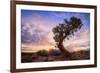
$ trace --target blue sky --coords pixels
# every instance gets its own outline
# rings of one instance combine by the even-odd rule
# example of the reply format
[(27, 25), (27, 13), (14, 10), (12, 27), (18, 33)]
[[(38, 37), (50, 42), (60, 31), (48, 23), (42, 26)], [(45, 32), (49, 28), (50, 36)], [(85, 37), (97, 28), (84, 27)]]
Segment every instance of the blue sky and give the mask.
[[(55, 42), (53, 38), (52, 28), (53, 28), (57, 25), (61, 23), (64, 23), (64, 19), (66, 19), (70, 20), (71, 17), (74, 16), (81, 19), (83, 24), (83, 26), (81, 30), (76, 34), (79, 34), (73, 37), (75, 38), (72, 38), (74, 42), (80, 39), (80, 41), (84, 41), (82, 39), (83, 39), (87, 40), (83, 42), (87, 42), (83, 44), (84, 43), (80, 44), (78, 43), (79, 45), (78, 46), (82, 45), (86, 44), (85, 45), (89, 44), (89, 38), (90, 22), (90, 14), (88, 13), (71, 12), (62, 12), (48, 11), (44, 11), (28, 10), (21, 10), (21, 20), (22, 18), (21, 25), (21, 29), (22, 27), (21, 31), (22, 35), (21, 33), (22, 46), (27, 47), (29, 47), (33, 49), (34, 51), (34, 47), (38, 45), (38, 46), (42, 46), (42, 48), (44, 48), (43, 46), (45, 45), (47, 49), (47, 45), (49, 49), (50, 48), (54, 48), (55, 44)], [(70, 44), (68, 43), (72, 40), (65, 40), (67, 41), (63, 43), (68, 44), (64, 46), (68, 47), (71, 44), (73, 44), (71, 42)], [(84, 37), (82, 38), (82, 36), (85, 36), (85, 39)], [(75, 43), (72, 45), (76, 45), (76, 43)]]
[(63, 19), (68, 19), (68, 20), (73, 16), (75, 16), (81, 19), (85, 25), (90, 26), (90, 14), (89, 13), (85, 13), (73, 12), (60, 12), (48, 11), (44, 11), (30, 10), (21, 10), (21, 13), (22, 17), (29, 17), (30, 15), (30, 17), (34, 14), (39, 15), (48, 19), (49, 19), (59, 22), (57, 23), (62, 23), (63, 21)]

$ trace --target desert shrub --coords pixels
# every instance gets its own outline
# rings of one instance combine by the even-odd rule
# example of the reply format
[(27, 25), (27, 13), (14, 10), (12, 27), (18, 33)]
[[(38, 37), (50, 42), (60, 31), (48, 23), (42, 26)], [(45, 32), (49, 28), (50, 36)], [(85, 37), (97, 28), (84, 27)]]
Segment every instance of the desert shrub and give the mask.
[(50, 56), (51, 55), (56, 56), (61, 55), (61, 51), (60, 50), (52, 49), (49, 51)]
[(48, 52), (45, 50), (39, 50), (37, 53), (37, 55), (42, 56), (48, 56)]

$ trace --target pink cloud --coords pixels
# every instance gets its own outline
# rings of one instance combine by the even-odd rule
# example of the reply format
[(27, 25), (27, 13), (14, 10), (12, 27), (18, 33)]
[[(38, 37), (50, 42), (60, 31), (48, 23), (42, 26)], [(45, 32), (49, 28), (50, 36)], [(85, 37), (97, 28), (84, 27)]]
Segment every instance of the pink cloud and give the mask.
[(90, 37), (89, 32), (90, 34), (89, 30), (84, 30), (86, 31), (80, 32), (81, 33), (77, 36), (79, 37), (75, 36), (69, 40), (67, 40), (64, 42), (64, 46), (67, 47), (65, 48), (71, 52), (78, 50), (88, 50), (89, 48), (89, 44), (90, 40), (89, 35)]

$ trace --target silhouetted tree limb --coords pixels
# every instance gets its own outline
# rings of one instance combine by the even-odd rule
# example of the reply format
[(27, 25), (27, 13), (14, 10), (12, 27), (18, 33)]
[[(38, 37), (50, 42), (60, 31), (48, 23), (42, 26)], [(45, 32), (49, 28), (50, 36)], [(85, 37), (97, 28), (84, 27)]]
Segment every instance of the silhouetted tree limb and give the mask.
[(67, 56), (71, 54), (64, 48), (63, 43), (64, 39), (68, 38), (66, 39), (69, 40), (73, 35), (74, 37), (75, 32), (76, 32), (81, 29), (82, 25), (83, 25), (81, 19), (80, 19), (76, 17), (71, 17), (69, 22), (67, 19), (64, 19), (64, 23), (62, 24), (60, 24), (53, 28), (54, 38), (54, 39), (57, 44), (57, 46), (62, 52), (63, 53)]

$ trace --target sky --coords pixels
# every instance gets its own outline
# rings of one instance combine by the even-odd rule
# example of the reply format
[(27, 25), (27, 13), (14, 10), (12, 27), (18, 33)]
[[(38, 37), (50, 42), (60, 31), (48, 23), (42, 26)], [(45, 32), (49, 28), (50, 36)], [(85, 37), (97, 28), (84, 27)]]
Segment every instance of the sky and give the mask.
[(21, 47), (22, 52), (35, 52), (39, 50), (45, 49), (46, 50), (55, 49), (59, 49), (55, 47), (56, 45), (56, 43), (53, 38), (54, 35), (52, 31), (53, 28), (61, 23), (64, 23), (64, 19), (70, 20), (71, 17), (74, 16), (81, 19), (83, 24), (82, 28), (81, 29), (81, 30), (74, 34), (76, 35), (74, 36), (69, 40), (65, 39), (63, 43), (65, 48), (67, 48), (65, 49), (71, 52), (82, 50), (87, 50), (89, 49), (90, 37), (90, 14), (88, 13), (72, 12), (64, 12), (56, 11), (58, 12), (52, 11), (45, 11), (29, 10), (21, 10), (21, 45), (22, 49)]

